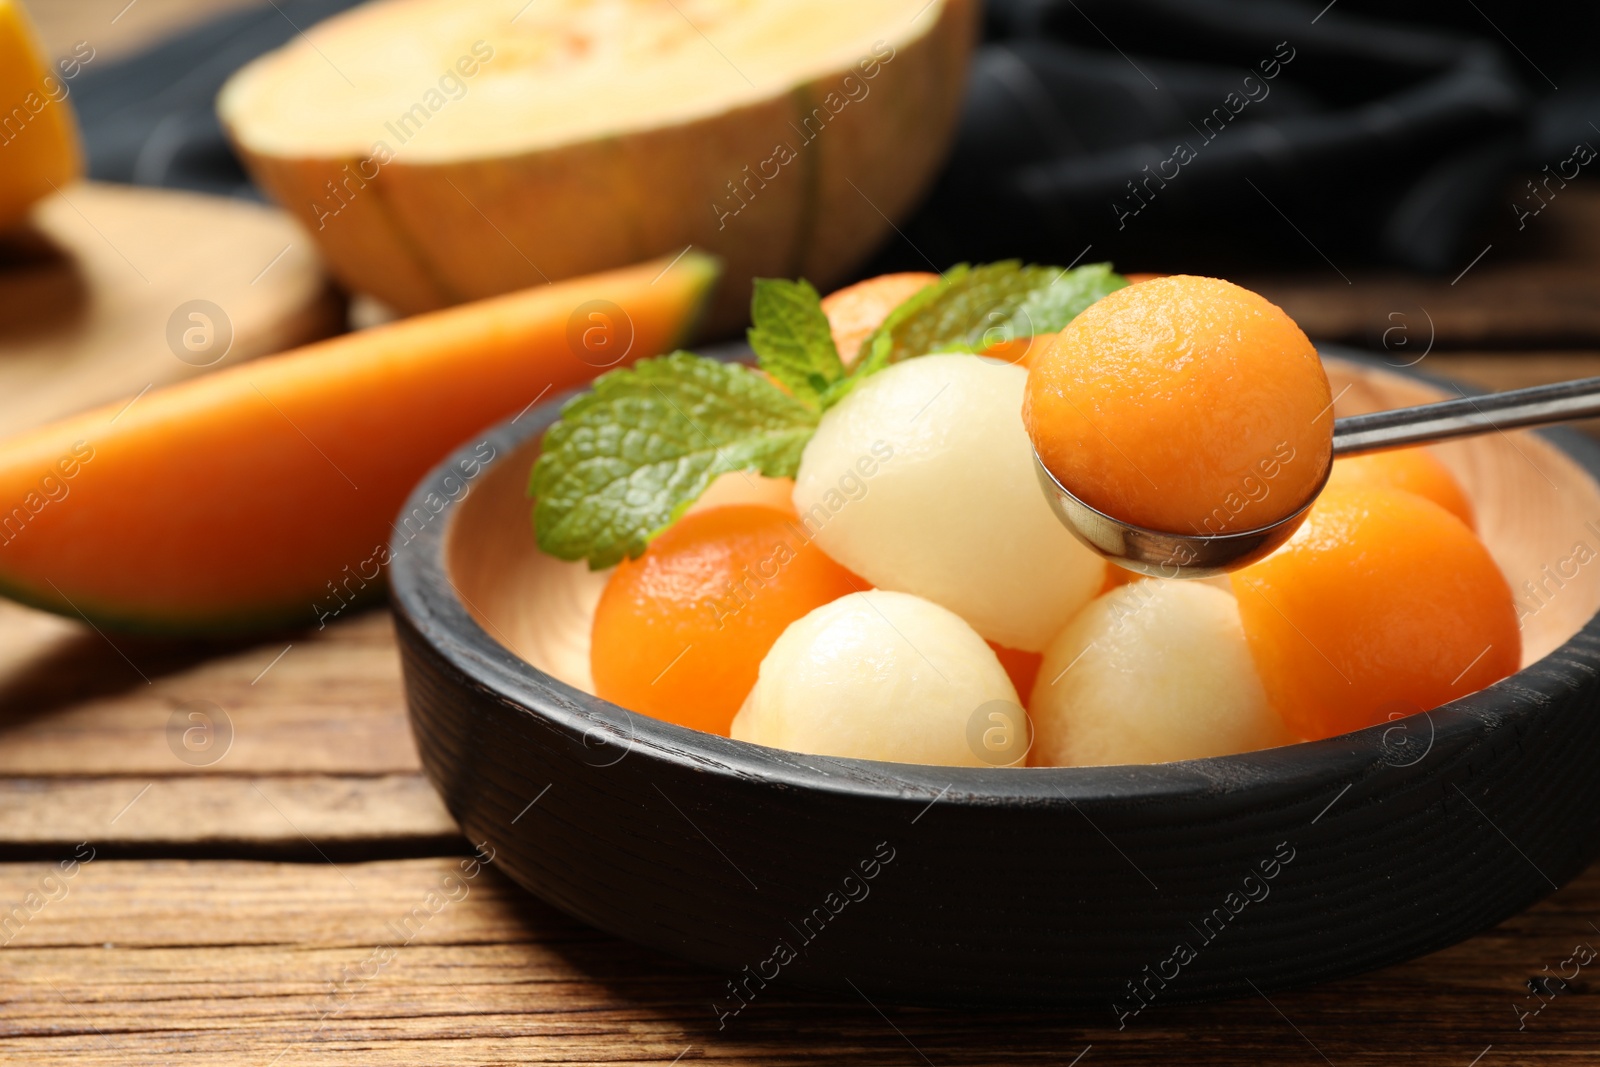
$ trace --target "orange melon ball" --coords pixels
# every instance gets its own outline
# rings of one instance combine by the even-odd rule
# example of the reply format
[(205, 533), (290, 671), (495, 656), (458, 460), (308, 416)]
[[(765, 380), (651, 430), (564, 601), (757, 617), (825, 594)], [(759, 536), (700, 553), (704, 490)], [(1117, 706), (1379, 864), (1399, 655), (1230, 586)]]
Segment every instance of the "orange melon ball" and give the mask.
[(1475, 529), (1475, 514), (1469, 498), (1446, 466), (1424, 447), (1410, 447), (1365, 455), (1340, 457), (1334, 460), (1328, 486), (1356, 488), (1374, 485), (1402, 489), (1431, 500), (1459, 518), (1470, 528)]
[(907, 272), (880, 275), (833, 292), (821, 300), (821, 307), (830, 324), (833, 340), (840, 356), (846, 366), (853, 365), (858, 355), (861, 344), (897, 306), (916, 293), (939, 279), (937, 274), (922, 272)]
[(1046, 467), (1078, 498), (1106, 514), (1144, 527), (1186, 534), (1240, 532), (1273, 523), (1300, 509), (1323, 481), (1331, 455), (1333, 415), (1328, 381), (1314, 346), (1282, 310), (1253, 292), (1219, 279), (1178, 275), (1147, 280), (1107, 294), (1067, 324), (1052, 346), (1033, 355), (1023, 412), (1030, 438)]
[(1326, 490), (1294, 537), (1276, 553), (1231, 575), (1246, 636), (1269, 700), (1291, 730), (1308, 740), (1331, 736), (1386, 722), (1393, 711), (1425, 711), (1488, 685), (1518, 670), (1521, 654), (1520, 634), (1511, 589), (1484, 545), (1461, 520), (1430, 500), (1393, 488), (1364, 486)]
[(596, 695), (629, 709), (689, 727), (726, 735), (733, 717), (755, 683), (762, 659), (788, 625), (818, 607), (865, 585), (812, 544), (787, 510), (753, 505), (731, 505), (687, 514), (656, 538), (642, 556), (618, 565), (601, 595), (592, 627), (591, 665)]
[(1043, 659), (1043, 653), (1019, 650), (1002, 645), (994, 641), (986, 642), (994, 652), (1021, 699), (1025, 701), (1032, 690)]

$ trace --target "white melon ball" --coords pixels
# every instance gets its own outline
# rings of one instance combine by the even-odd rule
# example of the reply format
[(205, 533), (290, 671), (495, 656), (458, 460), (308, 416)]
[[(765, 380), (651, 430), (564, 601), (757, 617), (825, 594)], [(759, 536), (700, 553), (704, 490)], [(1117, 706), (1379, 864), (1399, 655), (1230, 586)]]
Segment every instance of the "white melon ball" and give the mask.
[(793, 496), (800, 519), (826, 553), (879, 588), (912, 593), (954, 610), (986, 638), (1020, 650), (1040, 651), (1100, 589), (1107, 564), (1083, 545), (1054, 516), (1037, 481), (1031, 447), (1020, 416), (1027, 373), (1022, 368), (970, 355), (948, 354), (913, 358), (872, 375), (825, 415), (803, 454)]
[(1046, 650), (1029, 706), (1036, 734), (1030, 764), (1071, 766), (1157, 763), (1249, 751), (1289, 743), (1292, 739), (1269, 705), (1250, 655), (1234, 597), (1208, 584), (1177, 580), (1145, 580), (1114, 589), (1085, 608)]
[(909, 594), (876, 590), (846, 595), (814, 610), (788, 626), (760, 664), (758, 680), (732, 724), (733, 738), (799, 752), (921, 764), (987, 766), (1018, 763), (1027, 750), (1026, 720), (1012, 684), (993, 651), (966, 621), (944, 608)]

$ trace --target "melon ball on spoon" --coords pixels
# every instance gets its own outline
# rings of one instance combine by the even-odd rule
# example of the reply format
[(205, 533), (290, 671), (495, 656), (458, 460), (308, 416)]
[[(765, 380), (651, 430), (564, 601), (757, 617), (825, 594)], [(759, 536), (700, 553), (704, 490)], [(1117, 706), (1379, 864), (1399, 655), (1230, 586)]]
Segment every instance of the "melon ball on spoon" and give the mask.
[(1115, 588), (1086, 607), (1048, 648), (1029, 703), (1035, 734), (1031, 765), (1112, 765), (1157, 763), (1235, 753), (1286, 744), (1292, 739), (1270, 706), (1250, 653), (1235, 599), (1224, 591), (1200, 582), (1150, 579)]
[(1037, 652), (1100, 590), (1107, 565), (1059, 523), (1040, 489), (1020, 411), (1028, 373), (1022, 369), (963, 353), (912, 358), (869, 377), (825, 415), (802, 456), (793, 497), (801, 521), (825, 553), (879, 588), (915, 594), (955, 611), (985, 638), (1011, 648)]
[(1028, 746), (1026, 719), (1006, 671), (984, 640), (961, 618), (934, 603), (908, 594), (877, 590), (850, 594), (817, 608), (788, 626), (761, 662), (757, 681), (732, 725), (732, 738), (799, 752), (933, 765), (996, 766), (1020, 762)]
[(1330, 465), (1334, 414), (1328, 380), (1314, 346), (1286, 313), (1257, 294), (1214, 277), (1168, 276), (1129, 286), (1103, 297), (1071, 321), (1047, 349), (1031, 356), (1024, 419), (1041, 461), (1062, 487), (1088, 506), (1125, 523), (1182, 535), (1237, 533), (1268, 526), (1301, 510), (1321, 487)]

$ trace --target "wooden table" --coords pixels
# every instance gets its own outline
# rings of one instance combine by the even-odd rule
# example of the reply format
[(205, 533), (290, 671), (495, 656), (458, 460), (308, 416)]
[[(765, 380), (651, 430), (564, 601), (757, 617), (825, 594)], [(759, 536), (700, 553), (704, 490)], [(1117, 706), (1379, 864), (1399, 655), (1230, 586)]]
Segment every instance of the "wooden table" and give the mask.
[[(1533, 989), (1581, 944), (1600, 944), (1600, 868), (1492, 931), (1427, 958), (1321, 987), (1216, 1005), (1153, 1009), (1120, 1033), (1109, 1010), (1084, 1014), (934, 1011), (860, 1000), (835, 1002), (774, 989), (720, 1032), (710, 1006), (726, 978), (596, 933), (530, 898), (489, 868), (470, 882), (446, 882), (469, 850), (419, 771), (404, 714), (390, 620), (379, 610), (316, 631), (224, 648), (107, 638), (80, 624), (0, 605), (0, 852), (0, 1063), (305, 1064), (660, 1063), (708, 1058), (733, 1063), (987, 1064), (1150, 1063), (1472, 1064), (1593, 1061), (1600, 1033), (1589, 973)], [(206, 708), (218, 739), (231, 730), (231, 745), (197, 756), (169, 743), (170, 723)], [(1510, 845), (1485, 864), (1524, 862)]]
[[(1490, 932), (1420, 960), (1324, 986), (1214, 1005), (1153, 1008), (1121, 1032), (1109, 1010), (1085, 1013), (928, 1010), (861, 998), (834, 1002), (775, 988), (720, 1032), (711, 1007), (726, 978), (604, 936), (528, 897), (489, 867), (470, 882), (445, 881), (469, 850), (425, 779), (406, 724), (391, 622), (382, 610), (253, 643), (218, 645), (110, 638), (87, 626), (0, 603), (0, 1062), (36, 1064), (252, 1064), (724, 1063), (987, 1064), (1471, 1064), (1592, 1063), (1600, 1058), (1600, 1023), (1591, 964), (1565, 983), (1552, 978), (1580, 946), (1600, 945), (1600, 867)], [(1401, 365), (1428, 349), (1422, 368), (1496, 388), (1600, 373), (1600, 196), (1574, 185), (1533, 235), (1494, 235), (1494, 247), (1457, 282), (1331, 272), (1243, 280), (1267, 292), (1321, 337), (1369, 342)], [(62, 5), (43, 20), (51, 42), (69, 42), (91, 30), (135, 42), (227, 0), (185, 6), (153, 0), (110, 22), (125, 0), (85, 0), (73, 15)], [(173, 737), (186, 729), (210, 730), (211, 749), (197, 755)], [(1484, 864), (1525, 863), (1511, 844)]]

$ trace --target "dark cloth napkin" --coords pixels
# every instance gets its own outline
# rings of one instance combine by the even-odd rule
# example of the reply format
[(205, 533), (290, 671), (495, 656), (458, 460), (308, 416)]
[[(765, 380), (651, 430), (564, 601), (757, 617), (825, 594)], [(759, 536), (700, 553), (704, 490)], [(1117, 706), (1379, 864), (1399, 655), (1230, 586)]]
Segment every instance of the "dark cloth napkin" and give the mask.
[(356, 4), (359, 0), (276, 0), (271, 4), (226, 14), (121, 61), (86, 65), (73, 87), (73, 100), (83, 132), (92, 179), (183, 189), (261, 199), (229, 146), (214, 110), (215, 98), (229, 75), (250, 60), (286, 43), (304, 29)]
[[(1600, 93), (1591, 82), (1560, 93), (1526, 54), (1512, 59), (1486, 16), (1479, 34), (1354, 13), (1355, 1), (1307, 4), (1282, 0), (990, 0), (954, 152), (928, 200), (867, 269), (912, 268), (1017, 256), (1048, 262), (1110, 260), (1127, 269), (1222, 271), (1285, 262), (1324, 263), (1336, 271), (1376, 260), (1434, 272), (1458, 269), (1474, 233), (1501, 205), (1512, 170), (1562, 160), (1580, 136), (1599, 144)], [(275, 5), (228, 14), (124, 61), (87, 67), (74, 90), (94, 178), (256, 196), (212, 113), (215, 94), (230, 72), (354, 0), (276, 0)], [(1400, 5), (1413, 18), (1430, 12)]]
[(932, 258), (1021, 256), (1057, 260), (1091, 244), (1093, 257), (1160, 268), (1182, 263), (1259, 266), (1263, 257), (1381, 258), (1425, 269), (1445, 269), (1460, 251), (1461, 239), (1519, 159), (1531, 100), (1494, 46), (1441, 31), (1419, 31), (1329, 12), (1313, 24), (1316, 10), (1289, 3), (1175, 0), (1011, 0), (991, 8), (992, 40), (977, 57), (957, 148), (931, 203), (906, 234)]

